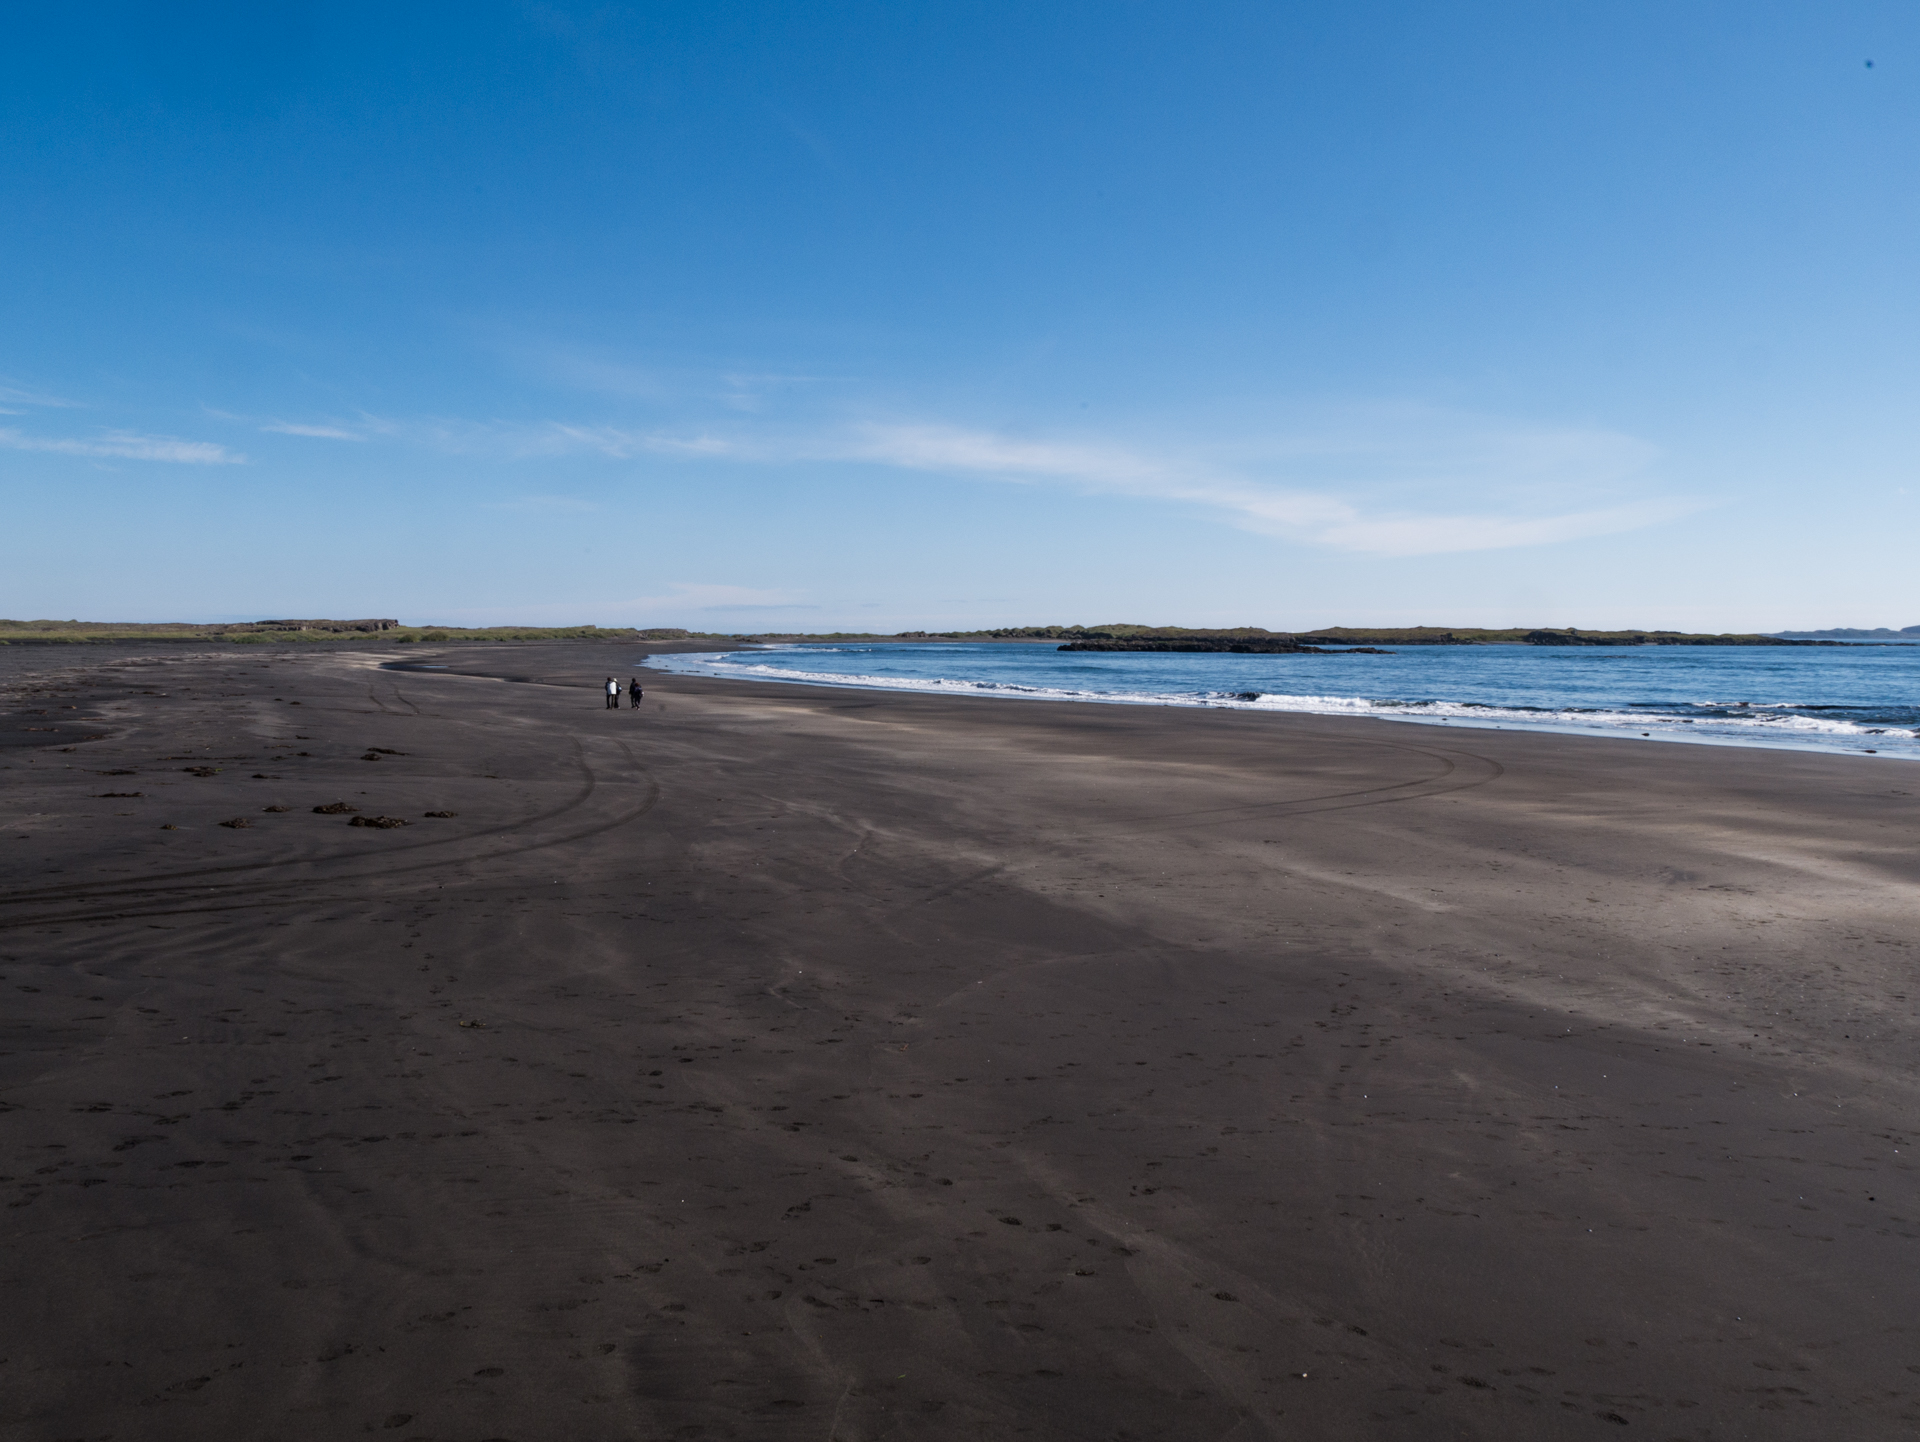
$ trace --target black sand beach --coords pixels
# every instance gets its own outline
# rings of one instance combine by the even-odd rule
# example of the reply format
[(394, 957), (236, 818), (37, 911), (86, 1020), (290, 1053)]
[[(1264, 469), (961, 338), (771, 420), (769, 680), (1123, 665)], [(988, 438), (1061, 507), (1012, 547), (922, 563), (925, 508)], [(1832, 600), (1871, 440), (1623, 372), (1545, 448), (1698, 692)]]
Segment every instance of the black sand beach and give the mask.
[(1221, 712), (984, 701), (648, 676), (644, 710), (604, 711), (596, 688), (633, 659), (623, 647), (549, 645), (410, 654), (449, 671), (394, 671), (355, 651), (20, 649), (0, 653), (0, 1014), (1, 1434), (18, 1439), (630, 1439), (1883, 1438), (1920, 1433), (1920, 1201), (1914, 1183), (1920, 769), (1894, 761)]

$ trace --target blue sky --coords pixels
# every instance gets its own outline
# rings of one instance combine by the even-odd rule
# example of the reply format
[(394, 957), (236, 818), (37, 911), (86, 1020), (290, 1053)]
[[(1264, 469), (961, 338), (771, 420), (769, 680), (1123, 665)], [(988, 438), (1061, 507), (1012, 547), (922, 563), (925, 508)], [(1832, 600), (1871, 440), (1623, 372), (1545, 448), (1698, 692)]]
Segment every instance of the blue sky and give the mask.
[(1920, 623), (1911, 555), (1920, 506), (1920, 11), (1909, 4), (1717, 4), (761, 3), (705, 4), (87, 4), (12, 8), (0, 57), (0, 615), (142, 620), (386, 614), (420, 622), (681, 625), (703, 630), (929, 629), (1025, 623), (1656, 625), (1703, 629)]

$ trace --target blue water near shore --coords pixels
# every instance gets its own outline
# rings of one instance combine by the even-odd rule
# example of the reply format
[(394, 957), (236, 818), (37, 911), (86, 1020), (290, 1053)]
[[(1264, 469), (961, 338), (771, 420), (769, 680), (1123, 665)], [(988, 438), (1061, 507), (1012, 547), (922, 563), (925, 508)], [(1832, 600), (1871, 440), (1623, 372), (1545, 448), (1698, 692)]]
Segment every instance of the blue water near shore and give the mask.
[(1238, 709), (1362, 717), (1402, 723), (1533, 730), (1712, 744), (1771, 747), (1920, 759), (1920, 647), (1565, 647), (1520, 645), (1403, 647), (1394, 654), (1267, 655), (1067, 652), (1036, 643), (908, 643), (773, 646), (738, 652), (655, 656), (648, 666), (681, 674), (995, 698)]

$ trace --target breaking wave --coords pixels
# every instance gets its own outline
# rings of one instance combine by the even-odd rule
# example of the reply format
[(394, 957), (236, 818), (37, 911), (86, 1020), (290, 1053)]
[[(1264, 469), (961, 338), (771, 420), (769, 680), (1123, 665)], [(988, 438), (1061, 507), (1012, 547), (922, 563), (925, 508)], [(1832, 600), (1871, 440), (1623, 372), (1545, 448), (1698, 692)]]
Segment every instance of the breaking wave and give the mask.
[[(1222, 709), (1363, 718), (1411, 724), (1529, 730), (1714, 744), (1879, 754), (1920, 760), (1919, 651), (1779, 652), (1755, 657), (1747, 648), (1669, 650), (1663, 656), (1608, 656), (1624, 664), (1571, 672), (1544, 663), (1571, 658), (1557, 647), (1414, 647), (1388, 658), (1337, 654), (1321, 657), (1100, 653), (1067, 653), (1033, 645), (901, 644), (840, 646), (777, 646), (744, 651), (654, 656), (646, 664), (662, 671), (722, 678), (1013, 700)], [(1713, 699), (1765, 681), (1811, 699)]]

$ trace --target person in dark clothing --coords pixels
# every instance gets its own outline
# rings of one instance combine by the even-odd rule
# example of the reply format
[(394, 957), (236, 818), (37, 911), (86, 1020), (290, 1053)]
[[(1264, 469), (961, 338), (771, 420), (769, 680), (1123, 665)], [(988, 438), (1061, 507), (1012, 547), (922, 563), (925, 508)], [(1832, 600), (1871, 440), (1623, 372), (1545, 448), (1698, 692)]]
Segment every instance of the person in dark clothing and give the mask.
[(640, 709), (643, 693), (641, 685), (636, 676), (630, 682), (628, 688), (629, 703), (631, 709)]
[(618, 709), (621, 688), (615, 678), (607, 677), (605, 692), (607, 709)]

